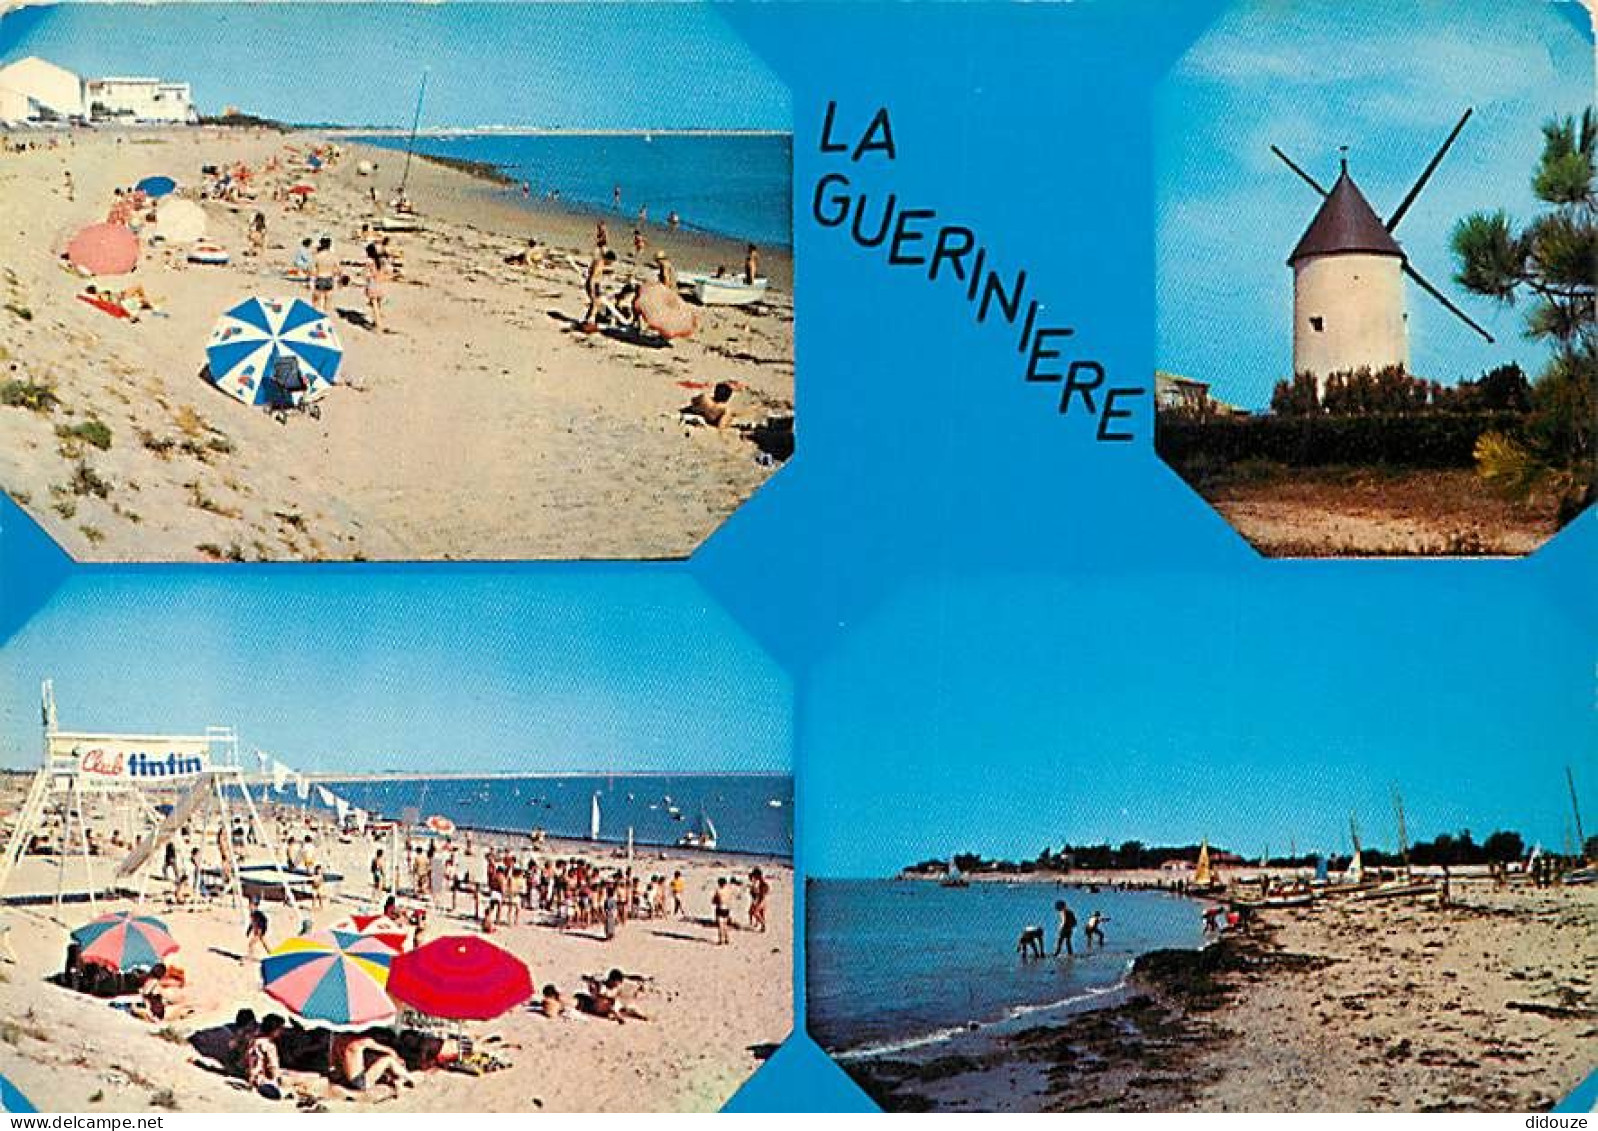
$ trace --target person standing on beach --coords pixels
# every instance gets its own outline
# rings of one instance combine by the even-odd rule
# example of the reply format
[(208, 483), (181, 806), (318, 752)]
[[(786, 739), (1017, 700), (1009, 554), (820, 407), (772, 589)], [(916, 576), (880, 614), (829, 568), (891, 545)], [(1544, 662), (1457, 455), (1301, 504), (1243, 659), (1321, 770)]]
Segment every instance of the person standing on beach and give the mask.
[(608, 249), (608, 229), (606, 223), (601, 219), (596, 225), (595, 241), (597, 252), (602, 253)]
[(749, 894), (748, 925), (763, 934), (767, 930), (766, 905), (770, 890), (770, 886), (760, 867), (754, 867), (749, 876)]
[(384, 890), (386, 869), (385, 865), (384, 848), (378, 847), (370, 863), (370, 873), (374, 892), (380, 893)]
[(585, 290), (588, 300), (588, 307), (581, 327), (584, 333), (595, 333), (598, 329), (598, 318), (604, 304), (603, 293), (603, 281), (615, 260), (615, 252), (608, 250), (597, 250), (586, 273)]
[(318, 242), (312, 265), (313, 306), (324, 314), (332, 315), (333, 294), (337, 281), (338, 263), (333, 251), (332, 237), (324, 236)]
[(647, 247), (647, 241), (642, 232), (636, 225), (632, 231), (632, 241), (635, 263), (641, 259)]
[(1069, 956), (1074, 955), (1073, 936), (1077, 920), (1075, 914), (1064, 900), (1057, 900), (1054, 905), (1058, 918), (1058, 929), (1054, 956), (1060, 956), (1062, 949)]
[(746, 284), (753, 285), (758, 276), (759, 253), (756, 244), (749, 243), (746, 248), (746, 256), (744, 273)]
[(670, 889), (672, 901), (672, 914), (681, 920), (686, 914), (683, 902), (683, 897), (685, 889), (685, 883), (681, 871), (679, 870), (674, 872), (670, 885)]
[(269, 953), (270, 948), (267, 942), (268, 920), (260, 905), (260, 896), (255, 896), (250, 899), (247, 927), (247, 956), (254, 958), (258, 945), (263, 955)]
[(383, 304), (389, 272), (387, 260), (376, 242), (366, 246), (367, 261), (365, 267), (364, 291), (368, 306), (370, 326), (374, 332), (385, 333), (392, 332), (383, 325)]
[(724, 876), (717, 879), (717, 885), (712, 902), (717, 935), (716, 945), (721, 946), (730, 945), (730, 931), (732, 911), (726, 889), (727, 881)]

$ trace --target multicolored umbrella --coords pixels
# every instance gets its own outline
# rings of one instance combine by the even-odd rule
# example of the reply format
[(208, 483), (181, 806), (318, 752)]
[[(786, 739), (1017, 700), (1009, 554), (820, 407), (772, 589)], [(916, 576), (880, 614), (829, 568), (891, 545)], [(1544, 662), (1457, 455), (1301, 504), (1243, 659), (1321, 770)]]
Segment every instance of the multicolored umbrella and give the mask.
[(393, 953), (376, 940), (329, 930), (286, 940), (260, 963), (263, 991), (300, 1017), (338, 1028), (358, 1029), (389, 1022), (395, 1014), (394, 1004), (384, 992)]
[(670, 339), (689, 336), (698, 329), (698, 318), (696, 313), (675, 290), (657, 281), (650, 281), (641, 286), (635, 301), (635, 308), (641, 320), (662, 337)]
[(314, 399), (333, 384), (344, 352), (332, 321), (301, 299), (254, 298), (244, 301), (224, 314), (214, 329), (206, 350), (208, 363), (207, 378), (220, 389), (246, 405), (281, 405), (295, 398), (285, 394), (280, 384), (269, 379), (282, 359), (295, 360), (306, 398)]
[(88, 226), (77, 233), (67, 245), (66, 256), (72, 265), (92, 275), (100, 276), (125, 274), (131, 272), (137, 264), (140, 248), (138, 236), (122, 224), (102, 223)]
[(163, 921), (154, 917), (136, 915), (129, 910), (101, 916), (71, 932), (71, 939), (79, 944), (81, 961), (105, 966), (118, 971), (152, 966), (179, 948)]
[(158, 198), (171, 194), (177, 187), (175, 180), (167, 176), (158, 175), (144, 178), (135, 185), (136, 190), (144, 193), (151, 198)]
[(522, 960), (479, 936), (443, 936), (395, 958), (389, 969), (388, 993), (394, 1000), (428, 1016), (451, 1020), (485, 1020), (497, 1017), (529, 1000), (533, 992), (531, 972)]
[(410, 934), (406, 927), (381, 914), (362, 915), (358, 914), (349, 916), (333, 924), (330, 930), (358, 935), (380, 941), (395, 955), (405, 950), (409, 944)]

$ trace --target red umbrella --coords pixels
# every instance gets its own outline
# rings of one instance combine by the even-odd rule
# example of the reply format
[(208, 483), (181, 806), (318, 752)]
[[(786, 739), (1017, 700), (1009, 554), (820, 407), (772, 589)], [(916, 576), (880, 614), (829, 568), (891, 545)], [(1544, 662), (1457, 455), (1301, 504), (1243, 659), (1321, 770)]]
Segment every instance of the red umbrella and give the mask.
[(309, 195), (315, 193), (316, 189), (315, 186), (305, 183), (298, 183), (291, 186), (286, 190), (288, 194), (295, 195)]
[(531, 973), (520, 959), (479, 936), (443, 936), (394, 959), (389, 969), (388, 994), (396, 1001), (428, 1016), (451, 1020), (485, 1020), (497, 1017), (529, 1000), (533, 993)]
[(650, 281), (641, 286), (635, 302), (638, 315), (652, 329), (665, 338), (687, 337), (698, 328), (697, 314), (674, 290), (657, 281)]
[(118, 224), (102, 223), (84, 228), (71, 240), (66, 249), (67, 258), (71, 264), (93, 275), (116, 275), (131, 272), (137, 264), (139, 249), (139, 238), (128, 228)]

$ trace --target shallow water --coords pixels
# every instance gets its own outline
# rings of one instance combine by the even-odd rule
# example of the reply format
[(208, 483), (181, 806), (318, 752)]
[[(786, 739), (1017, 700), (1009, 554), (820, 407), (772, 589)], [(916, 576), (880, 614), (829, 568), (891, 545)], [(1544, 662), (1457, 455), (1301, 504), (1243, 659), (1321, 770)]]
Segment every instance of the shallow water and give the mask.
[[(1152, 949), (1200, 946), (1203, 940), (1199, 908), (1187, 900), (1152, 892), (1089, 891), (1043, 883), (973, 883), (969, 888), (949, 889), (932, 882), (880, 880), (817, 881), (807, 885), (807, 1007), (810, 1031), (823, 1047), (846, 1058), (932, 1050), (976, 1026), (1018, 1027), (1115, 1001), (1136, 956)], [(1077, 914), (1076, 957), (1021, 963), (1015, 945), (1023, 927), (1043, 926), (1051, 955), (1054, 946), (1055, 900), (1064, 898)], [(1094, 908), (1105, 914), (1106, 946), (1085, 951), (1081, 925)]]
[[(672, 211), (677, 211), (685, 228), (745, 239), (767, 246), (784, 247), (791, 245), (791, 137), (782, 135), (535, 135), (495, 133), (418, 137), (415, 144), (418, 153), (491, 164), (519, 181), (529, 182), (534, 204), (556, 189), (562, 203), (589, 208), (608, 217), (613, 245), (625, 248), (640, 206), (647, 206), (650, 225), (663, 225)], [(390, 136), (362, 136), (361, 142), (403, 152), (409, 139)], [(523, 199), (520, 188), (506, 188), (502, 193), (512, 202)], [(613, 189), (623, 189), (621, 210), (613, 210)]]
[[(351, 804), (393, 818), (403, 818), (405, 809), (415, 807), (421, 817), (441, 814), (462, 827), (525, 833), (537, 827), (558, 838), (585, 838), (589, 833), (592, 797), (599, 795), (601, 842), (624, 843), (630, 826), (638, 845), (672, 845), (685, 832), (696, 827), (702, 810), (718, 831), (718, 851), (787, 856), (792, 852), (792, 779), (784, 775), (686, 775), (682, 776), (581, 776), (349, 781), (336, 788)], [(294, 796), (292, 791), (268, 796), (275, 803)]]

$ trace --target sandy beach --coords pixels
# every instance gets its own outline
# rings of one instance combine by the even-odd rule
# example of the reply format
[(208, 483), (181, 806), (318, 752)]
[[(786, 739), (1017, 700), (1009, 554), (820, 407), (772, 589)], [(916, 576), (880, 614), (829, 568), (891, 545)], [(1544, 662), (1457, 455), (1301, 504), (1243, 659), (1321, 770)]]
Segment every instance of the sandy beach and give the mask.
[[(101, 560), (660, 558), (686, 556), (782, 464), (765, 441), (771, 427), (790, 437), (794, 395), (791, 267), (785, 249), (762, 249), (771, 291), (757, 307), (697, 307), (700, 331), (663, 347), (574, 329), (585, 310), (582, 272), (593, 250), (594, 216), (520, 196), (459, 169), (413, 160), (407, 187), (426, 230), (390, 235), (404, 265), (384, 301), (390, 335), (364, 326), (360, 229), (375, 216), (368, 189), (392, 192), (404, 154), (343, 143), (344, 159), (315, 176), (317, 191), (304, 212), (270, 197), (303, 169), (261, 175), (256, 201), (203, 201), (210, 236), (231, 254), (229, 266), (188, 264), (185, 247), (147, 242), (135, 272), (100, 280), (113, 290), (139, 285), (159, 308), (132, 323), (76, 299), (88, 281), (62, 268), (58, 255), (73, 232), (105, 219), (115, 189), (160, 172), (192, 184), (203, 165), (262, 167), (322, 141), (316, 134), (197, 127), (171, 131), (73, 131), (57, 146), (0, 154), (0, 230), (7, 234), (0, 294), (0, 380), (11, 386), (47, 386), (58, 402), (50, 413), (11, 402), (0, 408), (0, 482), (75, 558)], [(345, 362), (317, 421), (296, 413), (285, 424), (229, 398), (200, 379), (208, 336), (220, 313), (251, 295), (306, 296), (306, 288), (281, 278), (303, 238), (329, 234), (352, 282), (334, 292)], [(665, 249), (681, 272), (742, 267), (741, 243), (650, 224), (644, 262), (632, 263), (631, 218), (612, 217), (611, 244), (621, 255), (615, 282), (648, 274), (655, 249)], [(717, 429), (684, 425), (677, 409), (717, 382), (736, 382), (734, 427)], [(543, 265), (527, 269), (503, 262), (533, 237), (550, 250)], [(267, 249), (249, 258), (246, 228), (257, 209), (267, 216)], [(110, 429), (106, 448), (65, 433), (93, 420)], [(363, 159), (378, 163), (374, 176), (357, 172)]]
[(1272, 909), (1202, 950), (1155, 951), (1138, 959), (1126, 990), (1115, 1004), (1014, 1033), (970, 1040), (921, 1060), (881, 1059), (850, 1064), (849, 1069), (889, 1109), (1105, 1111), (1546, 1111), (1598, 1067), (1592, 1051), (1597, 1033), (1598, 891), (1591, 887), (1497, 887), (1485, 882), (1455, 883), (1451, 907), (1428, 897), (1412, 902), (1325, 899), (1306, 909)]
[[(289, 1086), (334, 1110), (356, 1110), (365, 1103), (403, 1111), (713, 1110), (724, 1103), (788, 1034), (792, 1011), (792, 870), (786, 862), (678, 850), (639, 849), (637, 867), (645, 873), (683, 871), (688, 919), (633, 920), (607, 943), (598, 928), (565, 930), (541, 922), (499, 928), (492, 939), (527, 962), (536, 988), (553, 982), (570, 1002), (583, 977), (617, 968), (649, 978), (636, 1006), (648, 1019), (619, 1024), (577, 1013), (551, 1020), (524, 1007), (467, 1029), (476, 1041), (512, 1066), (480, 1077), (435, 1070), (418, 1075), (415, 1089), (353, 1093), (311, 1073), (289, 1073)], [(182, 947), (175, 959), (185, 969), (188, 987), (177, 1005), (188, 1014), (157, 1027), (45, 980), (60, 968), (68, 930), (94, 917), (88, 904), (9, 906), (0, 911), (17, 961), (0, 963), (0, 1071), (41, 1109), (55, 1111), (263, 1111), (292, 1109), (260, 1098), (236, 1080), (201, 1067), (188, 1039), (194, 1032), (231, 1021), (237, 1008), (285, 1012), (261, 991), (257, 962), (244, 957), (244, 911), (222, 897), (200, 907), (167, 907), (167, 883), (152, 879), (147, 909), (165, 920)], [(375, 905), (366, 871), (375, 844), (362, 838), (342, 843), (330, 835), (320, 840), (330, 867), (347, 877), (320, 909), (267, 904), (273, 945), (296, 932), (303, 913), (319, 928)], [(716, 947), (709, 902), (718, 877), (742, 877), (758, 863), (773, 883), (768, 933), (737, 929), (728, 947)], [(8, 890), (54, 892), (57, 871), (51, 857), (27, 857)], [(583, 856), (607, 868), (621, 866), (616, 846), (552, 842), (537, 851), (539, 858)], [(470, 895), (461, 895), (461, 914), (450, 914), (446, 900), (430, 911), (430, 936), (472, 932)], [(68, 859), (69, 887), (80, 883), (82, 860)], [(134, 906), (125, 898), (98, 902), (100, 911)], [(746, 902), (740, 886), (735, 921), (742, 927)], [(112, 870), (118, 857), (97, 857), (97, 867)], [(477, 852), (492, 838), (477, 836)], [(521, 837), (517, 855), (530, 851)]]

